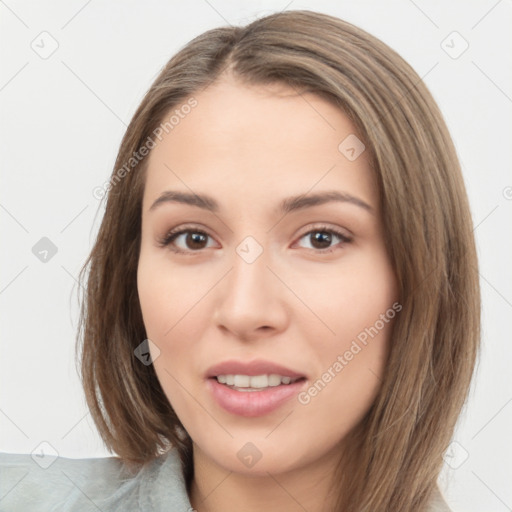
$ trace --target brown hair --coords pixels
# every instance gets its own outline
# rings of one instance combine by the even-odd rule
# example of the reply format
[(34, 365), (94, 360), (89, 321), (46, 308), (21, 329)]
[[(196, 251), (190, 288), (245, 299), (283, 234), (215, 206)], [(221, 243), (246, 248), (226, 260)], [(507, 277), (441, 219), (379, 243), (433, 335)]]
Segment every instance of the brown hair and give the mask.
[(402, 310), (394, 325), (390, 354), (379, 394), (365, 418), (351, 433), (357, 468), (352, 475), (336, 475), (339, 509), (354, 511), (400, 511), (423, 510), (431, 497), (456, 421), (466, 399), (478, 350), (480, 322), (480, 301), (476, 255), (470, 212), (456, 152), (438, 107), (418, 75), (397, 53), (368, 33), (340, 19), (309, 11), (289, 11), (262, 17), (244, 27), (227, 27), (210, 30), (192, 40), (167, 63), (145, 96), (130, 123), (121, 144), (106, 201), (106, 209), (95, 244), (79, 275), (85, 289), (77, 341), (81, 352), (81, 373), (88, 406), (106, 446), (127, 462), (148, 463), (174, 445), (179, 452), (188, 483), (193, 473), (191, 442), (163, 392), (152, 365), (146, 366), (134, 357), (134, 350), (146, 337), (138, 296), (136, 278), (141, 235), (141, 211), (147, 157), (119, 178), (119, 170), (142, 147), (170, 110), (214, 82), (228, 69), (243, 84), (285, 83), (299, 92), (313, 92), (331, 101), (348, 115), (366, 144), (379, 186), (385, 239), (397, 279)]

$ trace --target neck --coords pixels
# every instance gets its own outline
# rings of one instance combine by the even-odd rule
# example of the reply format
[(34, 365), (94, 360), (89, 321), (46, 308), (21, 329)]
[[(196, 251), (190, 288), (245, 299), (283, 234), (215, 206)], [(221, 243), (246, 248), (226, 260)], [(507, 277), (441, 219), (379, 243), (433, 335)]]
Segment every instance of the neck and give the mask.
[(194, 475), (190, 489), (190, 500), (195, 512), (224, 512), (228, 510), (244, 510), (244, 512), (254, 512), (263, 510), (270, 512), (286, 510), (288, 512), (318, 512), (333, 509), (335, 497), (332, 493), (331, 485), (339, 457), (331, 454), (307, 466), (281, 473), (267, 473), (258, 476), (236, 473), (220, 466), (204, 454), (198, 447), (194, 444)]

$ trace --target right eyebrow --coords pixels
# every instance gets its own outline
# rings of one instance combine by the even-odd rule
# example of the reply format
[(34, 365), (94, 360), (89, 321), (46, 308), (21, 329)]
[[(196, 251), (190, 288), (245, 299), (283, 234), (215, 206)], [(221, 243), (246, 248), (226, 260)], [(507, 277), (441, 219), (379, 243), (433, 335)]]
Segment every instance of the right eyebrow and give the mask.
[(219, 212), (219, 206), (216, 200), (211, 197), (206, 195), (183, 192), (169, 190), (162, 193), (153, 203), (149, 209), (150, 212), (158, 206), (165, 203), (173, 202), (185, 204), (205, 209), (214, 212)]

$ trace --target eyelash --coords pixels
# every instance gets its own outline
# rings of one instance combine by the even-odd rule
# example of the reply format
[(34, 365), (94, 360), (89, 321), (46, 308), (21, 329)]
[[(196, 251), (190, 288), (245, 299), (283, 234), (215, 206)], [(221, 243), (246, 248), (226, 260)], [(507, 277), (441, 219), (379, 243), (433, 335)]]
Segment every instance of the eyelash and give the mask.
[[(213, 238), (203, 230), (191, 227), (185, 227), (172, 230), (168, 232), (161, 238), (157, 242), (160, 247), (169, 247), (173, 252), (181, 254), (191, 255), (202, 252), (202, 248), (195, 251), (191, 250), (184, 250), (170, 247), (171, 243), (180, 235), (190, 233), (200, 234), (210, 238)], [(324, 226), (318, 226), (303, 234), (299, 239), (300, 240), (306, 236), (318, 232), (327, 233), (331, 235), (334, 235), (340, 239), (342, 244), (350, 243), (353, 240), (345, 234), (335, 229)], [(326, 249), (307, 249), (318, 254), (325, 254), (330, 253), (336, 250), (336, 245)]]

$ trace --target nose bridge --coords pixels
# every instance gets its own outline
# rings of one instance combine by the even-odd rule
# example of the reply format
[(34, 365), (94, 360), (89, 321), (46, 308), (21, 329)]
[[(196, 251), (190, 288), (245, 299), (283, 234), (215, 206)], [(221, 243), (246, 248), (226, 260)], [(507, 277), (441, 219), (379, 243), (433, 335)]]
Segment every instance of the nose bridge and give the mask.
[(272, 265), (270, 252), (255, 237), (247, 236), (238, 244), (232, 257), (232, 267), (219, 293), (215, 315), (217, 323), (240, 336), (247, 337), (257, 329), (261, 327), (282, 329), (286, 317), (282, 302), (281, 292), (278, 281), (268, 267)]
[(254, 237), (250, 236), (244, 239), (236, 248), (232, 261), (232, 271), (229, 280), (227, 295), (238, 304), (241, 309), (242, 305), (260, 307), (266, 302), (271, 301), (272, 291), (272, 285), (268, 279), (273, 276), (267, 267), (270, 262), (269, 251), (264, 248)]

